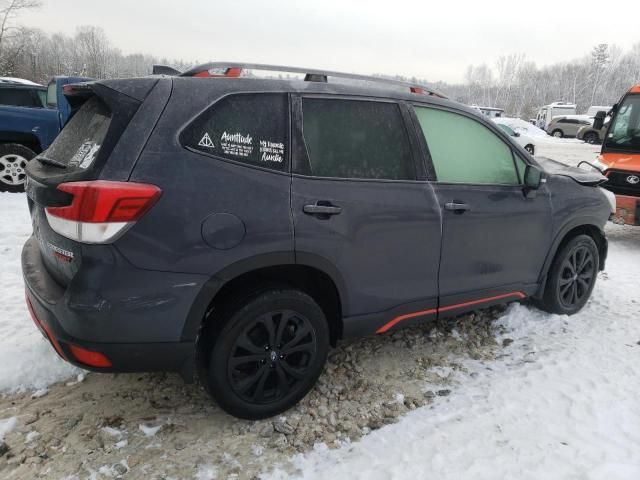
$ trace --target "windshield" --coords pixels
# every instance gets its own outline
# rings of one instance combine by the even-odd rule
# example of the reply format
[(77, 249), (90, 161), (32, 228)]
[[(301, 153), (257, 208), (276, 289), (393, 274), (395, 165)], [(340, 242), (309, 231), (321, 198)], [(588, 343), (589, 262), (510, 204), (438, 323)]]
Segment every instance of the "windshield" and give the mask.
[(640, 152), (640, 95), (631, 95), (626, 97), (618, 108), (608, 133), (605, 146), (611, 149)]
[(515, 132), (508, 126), (504, 124), (498, 124), (499, 128), (500, 128), (504, 131), (509, 135), (511, 136), (515, 136)]

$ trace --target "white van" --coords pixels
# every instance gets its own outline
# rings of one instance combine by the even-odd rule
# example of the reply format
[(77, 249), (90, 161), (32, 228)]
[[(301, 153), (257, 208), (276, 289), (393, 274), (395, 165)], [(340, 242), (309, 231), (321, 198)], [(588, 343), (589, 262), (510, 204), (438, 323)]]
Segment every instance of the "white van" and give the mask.
[(598, 111), (604, 111), (606, 115), (609, 111), (610, 111), (612, 107), (610, 106), (592, 106), (587, 110), (586, 115), (590, 117), (595, 117)]
[(576, 105), (574, 104), (563, 102), (554, 102), (550, 104), (542, 107), (538, 111), (536, 118), (536, 126), (546, 131), (546, 129), (552, 118), (557, 116), (576, 115)]

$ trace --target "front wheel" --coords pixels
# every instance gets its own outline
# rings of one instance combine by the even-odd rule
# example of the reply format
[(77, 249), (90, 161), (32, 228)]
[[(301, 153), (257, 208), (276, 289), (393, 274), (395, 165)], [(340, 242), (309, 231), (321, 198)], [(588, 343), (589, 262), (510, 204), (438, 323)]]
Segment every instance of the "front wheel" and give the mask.
[(593, 290), (596, 280), (599, 267), (599, 251), (594, 241), (589, 235), (578, 235), (567, 242), (556, 255), (549, 272), (543, 298), (540, 304), (541, 308), (551, 313), (570, 315), (574, 314), (581, 310), (588, 300)]
[(206, 374), (207, 390), (224, 410), (234, 416), (247, 419), (262, 419), (281, 413), (293, 406), (310, 391), (323, 369), (329, 348), (329, 332), (326, 318), (322, 310), (312, 298), (302, 291), (285, 288), (278, 288), (259, 292), (216, 320), (224, 323), (213, 341)]
[(37, 154), (30, 149), (20, 144), (0, 144), (0, 191), (15, 192), (23, 192), (26, 178), (26, 164)]

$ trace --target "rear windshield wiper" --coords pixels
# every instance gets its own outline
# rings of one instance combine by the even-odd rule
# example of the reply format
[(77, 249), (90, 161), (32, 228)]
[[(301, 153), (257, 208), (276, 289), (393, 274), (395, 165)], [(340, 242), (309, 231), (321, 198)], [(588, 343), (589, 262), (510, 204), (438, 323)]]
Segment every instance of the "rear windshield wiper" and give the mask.
[(44, 165), (48, 165), (63, 169), (67, 169), (67, 165), (61, 162), (46, 157), (40, 156), (36, 157), (36, 158), (40, 163)]

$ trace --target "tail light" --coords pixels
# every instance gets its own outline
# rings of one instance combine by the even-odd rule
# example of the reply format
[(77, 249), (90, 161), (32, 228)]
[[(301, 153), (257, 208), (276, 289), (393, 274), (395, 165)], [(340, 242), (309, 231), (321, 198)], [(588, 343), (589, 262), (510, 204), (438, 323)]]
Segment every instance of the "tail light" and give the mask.
[(54, 231), (70, 239), (85, 243), (100, 244), (113, 242), (140, 219), (156, 202), (161, 194), (161, 190), (154, 185), (126, 182), (104, 181), (84, 181), (63, 183), (58, 186), (59, 190), (73, 195), (72, 203), (68, 206), (58, 207), (47, 207), (45, 211), (49, 224)]

